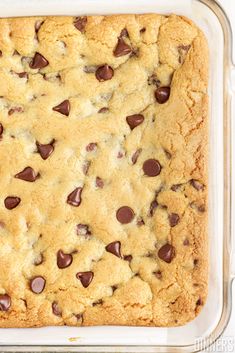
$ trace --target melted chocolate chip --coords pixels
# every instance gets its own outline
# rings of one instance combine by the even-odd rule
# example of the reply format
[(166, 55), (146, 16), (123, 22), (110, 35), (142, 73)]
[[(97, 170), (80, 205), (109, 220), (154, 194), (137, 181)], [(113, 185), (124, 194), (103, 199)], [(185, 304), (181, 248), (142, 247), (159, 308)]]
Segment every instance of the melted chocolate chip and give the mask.
[(9, 210), (11, 210), (18, 206), (21, 201), (22, 200), (18, 197), (14, 196), (9, 196), (7, 197), (6, 197), (4, 201), (5, 207)]
[(119, 222), (123, 224), (127, 224), (131, 222), (133, 220), (134, 216), (134, 212), (131, 208), (127, 206), (122, 206), (124, 207), (119, 208), (116, 213), (116, 217)]
[(25, 168), (20, 172), (15, 175), (15, 179), (16, 178), (26, 181), (30, 182), (34, 182), (37, 179), (38, 175), (34, 170), (34, 169), (30, 167), (27, 167)]
[(161, 166), (158, 160), (153, 159), (149, 159), (144, 162), (143, 167), (144, 174), (150, 177), (154, 177), (160, 174), (161, 170)]
[(170, 94), (170, 87), (159, 87), (155, 92), (155, 97), (158, 103), (161, 104), (165, 103), (169, 98)]
[(193, 264), (194, 262), (195, 267), (198, 263), (200, 261), (198, 259), (194, 259)]
[(198, 181), (194, 179), (193, 178), (190, 182), (191, 185), (198, 191), (202, 190), (204, 189), (204, 185)]
[(66, 254), (61, 250), (60, 249), (57, 253), (57, 266), (61, 269), (69, 267), (72, 264), (73, 258), (71, 254)]
[(35, 294), (39, 294), (43, 291), (45, 287), (46, 281), (42, 276), (35, 276), (37, 277), (33, 277), (30, 281), (30, 287), (31, 291), (35, 293)]
[(97, 143), (89, 143), (86, 147), (86, 151), (89, 152), (91, 152), (97, 149)]
[(178, 59), (180, 64), (182, 64), (183, 63), (188, 52), (191, 46), (189, 45), (179, 45), (178, 48), (179, 57)]
[(175, 192), (179, 189), (180, 189), (181, 185), (182, 184), (174, 184), (176, 185), (172, 185), (171, 190)]
[(69, 116), (70, 108), (70, 104), (69, 100), (65, 100), (58, 105), (52, 108), (54, 111), (58, 112), (63, 115), (68, 116)]
[(203, 302), (201, 298), (199, 298), (196, 303), (196, 307), (197, 306), (203, 305)]
[(9, 117), (10, 116), (15, 113), (20, 113), (24, 111), (22, 107), (15, 107), (11, 108), (8, 112)]
[(121, 254), (121, 245), (120, 241), (117, 241), (113, 242), (109, 244), (105, 247), (106, 251), (111, 253), (116, 256), (120, 258), (122, 257)]
[(34, 57), (30, 63), (29, 65), (31, 69), (41, 69), (47, 66), (49, 63), (45, 57), (40, 54), (41, 53), (36, 52)]
[(11, 303), (11, 297), (7, 294), (1, 294), (0, 297), (0, 311), (8, 311), (10, 309)]
[(126, 261), (131, 262), (133, 258), (132, 255), (126, 255), (122, 258)]
[(129, 37), (129, 34), (126, 28), (122, 29), (122, 30), (119, 37)]
[(108, 107), (104, 107), (102, 108), (97, 112), (100, 113), (105, 113), (109, 111), (109, 108)]
[(150, 205), (149, 216), (152, 217), (158, 205), (158, 202), (155, 200), (153, 200)]
[(188, 246), (190, 243), (188, 239), (185, 239), (183, 243), (184, 246)]
[(57, 316), (61, 316), (62, 314), (62, 312), (60, 308), (59, 307), (58, 303), (54, 301), (52, 304), (52, 310), (53, 314)]
[(104, 184), (103, 180), (99, 177), (96, 177), (96, 186), (99, 188), (103, 188)]
[(0, 136), (2, 135), (4, 128), (3, 130), (3, 126), (0, 122)]
[(169, 222), (171, 227), (175, 227), (179, 222), (180, 218), (178, 214), (174, 213), (173, 213), (169, 215)]
[(159, 270), (153, 273), (154, 274), (156, 278), (161, 279), (162, 277), (162, 272)]
[(76, 229), (77, 235), (84, 236), (86, 238), (88, 238), (91, 234), (91, 233), (89, 229), (88, 225), (84, 224), (77, 224)]
[(82, 187), (78, 187), (72, 191), (68, 196), (67, 199), (67, 203), (73, 206), (78, 207), (81, 203), (82, 199), (81, 201), (81, 196), (83, 188)]
[(112, 67), (111, 67), (106, 64), (105, 65), (98, 67), (98, 69), (96, 71), (96, 76), (97, 80), (101, 82), (112, 79), (113, 75), (114, 75), (114, 71), (113, 71)]
[(132, 48), (126, 43), (125, 42), (123, 38), (121, 36), (118, 40), (117, 44), (113, 52), (114, 56), (117, 57), (123, 56), (128, 54), (132, 52)]
[(134, 114), (129, 116), (128, 117), (127, 115), (126, 120), (131, 129), (132, 130), (139, 125), (142, 124), (144, 120), (144, 116), (141, 114)]
[(206, 209), (204, 205), (201, 205), (198, 207), (198, 211), (202, 213), (205, 212)]
[(42, 144), (38, 142), (36, 142), (37, 148), (37, 150), (42, 158), (42, 159), (46, 160), (52, 153), (54, 150), (54, 145), (53, 147), (54, 141), (54, 140), (49, 144)]
[(19, 78), (24, 78), (28, 79), (28, 73), (26, 72), (22, 72), (18, 73), (15, 74), (17, 74)]
[(131, 158), (133, 164), (136, 164), (137, 161), (139, 156), (142, 151), (141, 147), (140, 149), (137, 149), (134, 153)]
[(175, 256), (175, 249), (172, 245), (168, 244), (165, 244), (159, 249), (158, 254), (159, 258), (164, 261), (168, 263), (170, 263), (173, 259)]
[(87, 288), (90, 284), (94, 276), (94, 273), (91, 271), (88, 271), (84, 272), (79, 272), (76, 274), (77, 280), (78, 278), (81, 282), (84, 288)]
[(77, 17), (76, 17), (74, 22), (74, 26), (82, 33), (86, 32), (85, 31), (85, 27), (87, 23), (87, 17), (85, 16), (81, 17), (81, 16)]

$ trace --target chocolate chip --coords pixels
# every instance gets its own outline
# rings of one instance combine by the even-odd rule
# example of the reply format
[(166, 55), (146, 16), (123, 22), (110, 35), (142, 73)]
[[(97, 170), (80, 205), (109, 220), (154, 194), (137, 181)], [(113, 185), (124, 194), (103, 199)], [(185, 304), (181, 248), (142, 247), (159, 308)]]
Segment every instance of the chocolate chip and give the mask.
[(24, 78), (28, 79), (28, 73), (26, 72), (22, 72), (18, 73), (15, 74), (17, 74), (19, 78)]
[(142, 124), (144, 120), (144, 116), (141, 114), (134, 114), (129, 116), (128, 117), (127, 115), (126, 120), (131, 129), (132, 130), (139, 125)]
[(18, 206), (21, 201), (22, 200), (18, 197), (14, 196), (9, 196), (7, 197), (6, 197), (4, 201), (5, 207), (9, 210), (11, 210)]
[(99, 177), (96, 177), (96, 186), (99, 188), (103, 188), (104, 184), (103, 180)]
[(175, 248), (171, 245), (167, 243), (167, 244), (164, 245), (159, 249), (158, 254), (159, 258), (164, 261), (168, 263), (170, 263), (173, 259), (175, 256)]
[(91, 152), (97, 149), (97, 143), (89, 143), (86, 147), (86, 151), (89, 152)]
[(0, 311), (8, 311), (11, 305), (11, 297), (7, 294), (1, 294), (0, 297)]
[(193, 178), (190, 182), (191, 185), (198, 191), (202, 190), (204, 189), (204, 185), (198, 181), (194, 179)]
[(79, 322), (81, 320), (83, 323), (83, 314), (76, 314), (75, 316)]
[(122, 258), (126, 261), (131, 262), (133, 258), (132, 255), (126, 255)]
[(42, 159), (46, 160), (52, 153), (54, 150), (54, 145), (53, 147), (54, 141), (54, 140), (49, 144), (42, 144), (38, 142), (36, 142), (37, 148), (37, 150), (42, 158)]
[(45, 57), (40, 54), (41, 53), (36, 52), (34, 57), (30, 63), (29, 65), (31, 69), (41, 69), (47, 66), (49, 63)]
[(200, 306), (203, 305), (203, 300), (202, 302), (201, 298), (199, 298), (196, 303), (196, 306)]
[(97, 301), (92, 303), (92, 306), (102, 305), (103, 304), (103, 300), (101, 299), (97, 300)]
[(21, 107), (15, 107), (11, 108), (8, 112), (9, 117), (10, 116), (14, 113), (17, 112), (15, 113), (19, 113), (23, 112), (23, 108)]
[(55, 111), (58, 112), (63, 115), (68, 116), (70, 111), (70, 104), (69, 100), (65, 100), (58, 105), (52, 108), (54, 112)]
[(150, 205), (149, 216), (152, 217), (158, 205), (158, 202), (155, 200), (153, 200)]
[(82, 33), (86, 32), (85, 31), (85, 27), (87, 23), (87, 17), (85, 16), (81, 17), (81, 16), (77, 17), (76, 17), (74, 22), (74, 26)]
[(84, 272), (79, 272), (76, 274), (77, 280), (78, 278), (81, 282), (84, 288), (87, 288), (90, 284), (94, 276), (94, 273), (91, 271), (88, 271)]
[(30, 182), (34, 182), (37, 178), (40, 175), (36, 173), (33, 168), (29, 167), (27, 167), (25, 168), (20, 172), (15, 175), (15, 179), (16, 178), (26, 181)]
[(35, 27), (34, 25), (35, 29), (35, 31), (37, 34), (39, 30), (44, 22), (45, 21), (37, 20), (35, 23)]
[(181, 185), (182, 184), (174, 184), (176, 185), (172, 185), (171, 190), (175, 192), (180, 189)]
[(30, 281), (30, 287), (31, 291), (37, 294), (39, 294), (43, 291), (45, 287), (46, 281), (42, 276), (37, 276), (33, 277)]
[(126, 154), (124, 152), (120, 151), (119, 150), (117, 157), (119, 159), (124, 158), (122, 157)]
[(97, 66), (91, 65), (89, 66), (84, 66), (83, 71), (86, 73), (95, 73), (97, 69)]
[(102, 108), (97, 112), (100, 113), (105, 113), (109, 111), (109, 108), (108, 107), (104, 107)]
[(133, 220), (134, 216), (134, 212), (131, 208), (127, 206), (122, 206), (124, 207), (119, 208), (116, 213), (116, 217), (119, 222), (123, 224), (125, 224), (129, 223)]
[(112, 67), (111, 67), (106, 64), (105, 65), (98, 67), (98, 69), (96, 71), (96, 76), (97, 80), (101, 82), (112, 79), (113, 75), (114, 75), (114, 71), (113, 71)]
[(169, 98), (170, 94), (170, 87), (159, 87), (155, 92), (155, 97), (158, 103), (161, 104), (165, 103)]
[(126, 28), (122, 29), (122, 30), (119, 37), (129, 37), (129, 34)]
[(173, 213), (169, 215), (169, 222), (171, 227), (175, 227), (179, 222), (180, 218), (178, 214), (174, 213)]
[(88, 225), (84, 224), (77, 224), (76, 229), (77, 235), (84, 236), (86, 238), (88, 238), (91, 234), (91, 233), (89, 229)]
[(61, 269), (69, 267), (72, 264), (73, 258), (71, 254), (66, 254), (61, 250), (60, 249), (57, 253), (57, 266)]
[(161, 279), (162, 277), (162, 273), (159, 269), (158, 271), (154, 272), (153, 273), (157, 279)]
[(141, 147), (140, 149), (137, 149), (134, 153), (131, 158), (133, 164), (136, 164), (137, 161), (139, 156), (142, 151)]
[(146, 224), (145, 223), (144, 221), (140, 216), (137, 221), (137, 226), (141, 226)]
[(120, 241), (117, 241), (113, 242), (109, 244), (105, 247), (106, 251), (111, 253), (116, 256), (120, 258), (122, 257), (121, 254), (121, 245)]
[(2, 135), (4, 128), (3, 130), (3, 126), (0, 122), (0, 136)]
[(178, 46), (179, 58), (179, 63), (181, 64), (183, 63), (188, 52), (191, 46), (192, 45), (180, 45)]
[(123, 56), (128, 54), (132, 52), (132, 48), (126, 43), (125, 42), (121, 36), (118, 40), (117, 44), (113, 52), (114, 56), (117, 57)]
[(60, 308), (59, 307), (58, 303), (54, 301), (52, 304), (52, 312), (55, 314), (53, 315), (60, 316), (62, 315), (62, 312)]
[(67, 203), (73, 206), (78, 207), (81, 203), (82, 199), (81, 201), (81, 196), (83, 188), (82, 187), (78, 187), (72, 191), (68, 196), (67, 199)]
[(143, 167), (144, 174), (150, 177), (154, 177), (160, 174), (161, 170), (161, 166), (158, 160), (154, 159), (149, 159), (144, 162)]
[(190, 243), (188, 239), (185, 239), (183, 243), (184, 246), (188, 246)]
[(198, 207), (198, 211), (202, 213), (206, 211), (204, 210), (206, 210), (204, 205), (201, 205)]
[(140, 33), (145, 33), (146, 32), (146, 28), (144, 27), (140, 29)]

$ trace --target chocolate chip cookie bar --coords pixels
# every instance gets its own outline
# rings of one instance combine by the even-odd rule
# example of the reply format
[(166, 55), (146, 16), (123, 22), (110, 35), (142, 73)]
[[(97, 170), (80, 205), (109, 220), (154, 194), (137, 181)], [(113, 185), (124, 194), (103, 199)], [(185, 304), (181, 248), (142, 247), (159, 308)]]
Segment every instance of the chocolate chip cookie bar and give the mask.
[(71, 325), (75, 326), (104, 325), (172, 326), (185, 324), (199, 313), (206, 300), (208, 279), (207, 218), (208, 100), (207, 95), (208, 57), (207, 44), (202, 32), (187, 17), (148, 14), (142, 15), (18, 18), (0, 20), (0, 302), (0, 327), (29, 327), (51, 325)]

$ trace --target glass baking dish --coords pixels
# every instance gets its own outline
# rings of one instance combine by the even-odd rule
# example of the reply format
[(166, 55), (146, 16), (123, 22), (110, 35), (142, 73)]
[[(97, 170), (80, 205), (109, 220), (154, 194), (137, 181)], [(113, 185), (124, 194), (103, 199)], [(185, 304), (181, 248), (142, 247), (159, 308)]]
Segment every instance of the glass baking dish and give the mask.
[(209, 290), (207, 303), (201, 313), (196, 319), (184, 326), (173, 328), (115, 327), (52, 327), (28, 329), (0, 329), (0, 350), (7, 352), (11, 351), (28, 352), (32, 351), (81, 352), (195, 352), (208, 346), (220, 336), (227, 324), (230, 316), (232, 303), (231, 292), (231, 287), (235, 274), (234, 267), (235, 261), (234, 247), (232, 243), (232, 233), (234, 238), (234, 226), (233, 221), (235, 195), (232, 186), (232, 147), (232, 135), (235, 136), (235, 124), (232, 120), (232, 103), (234, 106), (235, 76), (235, 68), (232, 62), (232, 36), (229, 22), (222, 8), (214, 0), (177, 0), (173, 2), (169, 0), (137, 0), (133, 1), (121, 0), (115, 3), (108, 0), (77, 0), (61, 0), (55, 4), (52, 0), (13, 0), (10, 7), (2, 1), (0, 5), (0, 12), (2, 17), (45, 15), (68, 15), (126, 13), (175, 13), (188, 16), (197, 23), (207, 36), (210, 50), (210, 80), (209, 84), (210, 108), (210, 146), (209, 185), (209, 226), (210, 260)]

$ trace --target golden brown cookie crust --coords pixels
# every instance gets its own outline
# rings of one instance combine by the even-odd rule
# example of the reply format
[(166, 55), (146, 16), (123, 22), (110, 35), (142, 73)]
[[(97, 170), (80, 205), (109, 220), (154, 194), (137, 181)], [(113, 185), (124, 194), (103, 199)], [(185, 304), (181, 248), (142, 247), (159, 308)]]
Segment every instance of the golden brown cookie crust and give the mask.
[[(0, 19), (0, 136), (0, 309), (0, 327), (26, 327), (52, 325), (120, 325), (173, 326), (182, 325), (191, 320), (198, 314), (206, 300), (208, 280), (207, 212), (208, 104), (207, 90), (208, 78), (208, 49), (204, 35), (189, 19), (175, 15), (167, 16), (151, 14), (147, 15), (93, 16), (85, 18), (57, 17)], [(130, 207), (121, 211), (117, 212), (123, 206)], [(162, 105), (157, 102), (166, 99)]]

